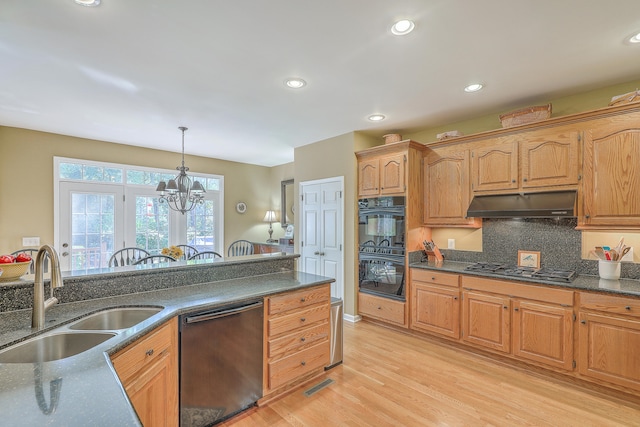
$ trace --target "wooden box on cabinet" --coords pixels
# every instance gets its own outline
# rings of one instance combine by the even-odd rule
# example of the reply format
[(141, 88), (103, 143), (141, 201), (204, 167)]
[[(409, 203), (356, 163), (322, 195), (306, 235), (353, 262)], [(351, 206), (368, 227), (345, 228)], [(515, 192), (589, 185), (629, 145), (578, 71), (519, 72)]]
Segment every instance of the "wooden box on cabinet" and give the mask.
[(640, 164), (640, 112), (634, 112), (589, 122), (585, 133), (583, 190), (581, 194), (581, 210), (577, 227), (584, 229), (590, 228), (599, 229), (623, 228), (640, 229), (640, 174), (637, 169)]
[(178, 413), (178, 335), (177, 318), (174, 318), (144, 337), (128, 346), (111, 357), (113, 365), (142, 424), (152, 426), (178, 426)]
[(578, 367), (579, 373), (583, 376), (640, 391), (640, 363), (638, 363), (638, 349), (640, 349), (640, 299), (628, 297), (621, 297), (580, 292), (579, 334), (579, 360)]
[(330, 301), (330, 284), (309, 288), (269, 297), (265, 301), (266, 312), (265, 321), (265, 343), (264, 396), (274, 395), (308, 377), (323, 371), (324, 367), (328, 365), (330, 348), (329, 335)]
[(460, 300), (459, 275), (446, 273), (436, 271), (413, 268), (411, 272), (411, 321), (410, 325), (411, 329), (432, 333), (456, 339), (460, 338)]

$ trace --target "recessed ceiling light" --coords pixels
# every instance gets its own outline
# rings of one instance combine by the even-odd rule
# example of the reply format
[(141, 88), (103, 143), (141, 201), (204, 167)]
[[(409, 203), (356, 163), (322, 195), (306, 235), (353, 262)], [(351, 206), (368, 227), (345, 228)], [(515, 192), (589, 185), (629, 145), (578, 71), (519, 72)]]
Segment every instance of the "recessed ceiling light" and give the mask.
[(102, 0), (75, 0), (75, 3), (84, 6), (92, 7), (100, 5), (101, 1)]
[(629, 38), (629, 42), (632, 43), (640, 43), (640, 33), (638, 33), (633, 36)]
[(483, 85), (479, 83), (475, 83), (477, 84), (471, 84), (465, 87), (464, 90), (466, 92), (476, 92), (482, 89), (483, 87)]
[(393, 26), (392, 25), (391, 32), (395, 35), (405, 35), (411, 32), (415, 27), (415, 25), (413, 21), (404, 19), (404, 20), (397, 21)]
[(384, 120), (386, 118), (384, 115), (380, 114), (373, 114), (368, 117), (368, 120), (373, 121), (375, 122)]
[(306, 85), (306, 81), (300, 78), (294, 77), (293, 78), (289, 78), (285, 80), (285, 85), (291, 88), (297, 89), (301, 88)]

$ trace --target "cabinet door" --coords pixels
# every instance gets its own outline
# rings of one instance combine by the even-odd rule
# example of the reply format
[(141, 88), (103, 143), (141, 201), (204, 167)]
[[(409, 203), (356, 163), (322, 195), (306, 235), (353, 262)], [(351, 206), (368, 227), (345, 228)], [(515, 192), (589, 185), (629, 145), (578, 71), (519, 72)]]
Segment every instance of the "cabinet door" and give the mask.
[(506, 190), (513, 190), (519, 188), (518, 175), (518, 145), (516, 141), (498, 139), (495, 144), (485, 148), (477, 148), (472, 151), (472, 187), (474, 192)]
[(381, 157), (379, 161), (380, 167), (380, 195), (403, 194), (406, 188), (405, 183), (405, 174), (406, 154), (397, 154), (395, 155)]
[(573, 309), (569, 307), (564, 307), (528, 301), (513, 301), (513, 327), (512, 332), (513, 352), (515, 356), (565, 370), (573, 370)]
[(506, 296), (499, 296), (486, 294), (473, 291), (463, 291), (463, 340), (469, 343), (506, 353), (510, 353), (510, 299)]
[(451, 152), (441, 151), (431, 153), (425, 158), (424, 165), (424, 225), (444, 225), (448, 226), (455, 225), (480, 227), (480, 219), (467, 218), (466, 214), (470, 200), (469, 167), (469, 150)]
[(413, 303), (411, 309), (412, 322), (410, 327), (413, 329), (436, 333), (445, 336), (458, 339), (460, 335), (460, 323), (459, 319), (460, 313), (459, 289), (455, 288), (448, 288), (440, 286), (435, 286), (419, 282), (413, 282)]
[(522, 180), (521, 188), (536, 188), (540, 187), (578, 185), (580, 146), (577, 131), (555, 132), (535, 132), (524, 135), (524, 139), (519, 142)]
[(640, 322), (613, 316), (581, 312), (580, 316), (579, 335), (579, 372), (583, 375), (636, 390), (640, 390), (640, 363), (638, 363), (638, 349), (640, 349)]
[(583, 214), (579, 219), (579, 225), (598, 227), (606, 226), (640, 228), (640, 174), (637, 169), (640, 164), (640, 112), (610, 119), (601, 126), (595, 126), (585, 132)]
[(380, 171), (379, 166), (379, 158), (374, 159), (360, 160), (358, 163), (358, 193), (359, 197), (364, 197), (377, 196), (379, 193)]

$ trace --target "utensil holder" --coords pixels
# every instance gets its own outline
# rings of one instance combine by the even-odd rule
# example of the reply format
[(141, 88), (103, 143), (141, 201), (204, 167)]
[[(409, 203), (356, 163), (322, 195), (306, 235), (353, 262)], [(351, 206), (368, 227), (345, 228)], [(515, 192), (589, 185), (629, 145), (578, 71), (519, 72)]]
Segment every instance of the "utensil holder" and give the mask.
[(614, 261), (600, 260), (598, 265), (599, 269), (599, 276), (604, 279), (614, 280), (618, 280), (620, 278), (621, 266), (620, 261)]

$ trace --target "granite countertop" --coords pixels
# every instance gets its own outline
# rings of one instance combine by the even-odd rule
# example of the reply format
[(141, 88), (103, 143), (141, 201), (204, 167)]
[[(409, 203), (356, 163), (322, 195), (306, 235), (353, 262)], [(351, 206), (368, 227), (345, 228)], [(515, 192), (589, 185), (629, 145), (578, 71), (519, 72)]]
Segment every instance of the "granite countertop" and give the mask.
[[(16, 364), (0, 364), (0, 418), (2, 425), (45, 425), (140, 426), (139, 421), (111, 365), (109, 356), (177, 315), (211, 308), (229, 303), (258, 299), (271, 294), (294, 290), (334, 281), (330, 278), (294, 271), (274, 273), (205, 283), (56, 305), (48, 310), (45, 315), (46, 327), (41, 333), (45, 333), (74, 321), (88, 314), (110, 308), (128, 306), (149, 306), (164, 307), (161, 311), (146, 320), (87, 351), (71, 357), (52, 362)], [(0, 349), (14, 342), (27, 339), (34, 335), (30, 327), (31, 308), (0, 313)]]
[(508, 276), (487, 272), (464, 270), (467, 266), (473, 264), (468, 262), (450, 261), (446, 261), (439, 263), (430, 261), (411, 263), (408, 267), (443, 271), (447, 272), (493, 278), (504, 280), (534, 284), (539, 284), (555, 286), (577, 290), (601, 292), (612, 294), (640, 297), (640, 280), (630, 279), (610, 280), (602, 279), (597, 276), (583, 275), (579, 275), (570, 283), (519, 277)]

